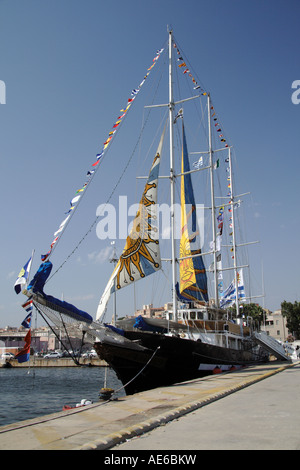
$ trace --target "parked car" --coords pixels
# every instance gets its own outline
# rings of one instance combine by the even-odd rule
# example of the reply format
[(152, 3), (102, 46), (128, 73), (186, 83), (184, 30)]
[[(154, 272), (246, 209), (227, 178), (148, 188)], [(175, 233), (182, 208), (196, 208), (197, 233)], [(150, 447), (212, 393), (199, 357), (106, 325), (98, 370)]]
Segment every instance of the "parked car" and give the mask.
[(14, 354), (13, 354), (9, 352), (6, 352), (1, 354), (1, 359), (6, 360), (13, 359), (15, 357)]
[(37, 357), (43, 357), (43, 353), (42, 352), (38, 352), (38, 351), (34, 353), (34, 356)]
[(85, 352), (82, 356), (84, 358), (97, 358), (98, 356), (95, 350), (93, 350)]
[(62, 357), (62, 354), (58, 352), (52, 352), (47, 354), (42, 358), (47, 359), (57, 359)]
[(65, 349), (62, 353), (61, 357), (65, 357), (69, 358), (70, 357), (70, 353), (66, 350)]

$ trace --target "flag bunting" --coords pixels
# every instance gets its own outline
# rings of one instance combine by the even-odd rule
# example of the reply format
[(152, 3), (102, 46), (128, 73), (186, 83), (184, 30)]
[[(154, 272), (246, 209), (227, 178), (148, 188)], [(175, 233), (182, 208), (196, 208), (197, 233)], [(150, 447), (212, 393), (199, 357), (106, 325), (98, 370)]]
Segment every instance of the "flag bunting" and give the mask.
[(175, 42), (173, 45), (177, 52), (178, 56), (177, 61), (179, 62), (178, 67), (182, 70), (183, 74), (186, 74), (192, 81), (194, 90), (199, 90), (199, 91), (203, 96), (207, 95), (207, 93), (197, 82), (195, 78), (194, 78), (187, 65), (183, 58), (183, 57), (176, 44)]
[(116, 132), (129, 110), (154, 66), (158, 60), (164, 49), (159, 49), (156, 53), (151, 65), (147, 70), (146, 74), (137, 88), (133, 89), (125, 105), (117, 119), (103, 144), (103, 146), (100, 152), (96, 154), (96, 159), (87, 172), (86, 176), (87, 178), (82, 187), (77, 190), (70, 202), (70, 206), (66, 213), (67, 217), (63, 220), (58, 229), (54, 234), (55, 237), (50, 246), (50, 250), (46, 254), (41, 256), (42, 261), (46, 261), (51, 254), (55, 245), (61, 236), (69, 221), (71, 216), (78, 205), (80, 200), (90, 183), (101, 160), (107, 148), (111, 143)]
[(229, 146), (226, 139), (225, 138), (222, 130), (220, 125), (218, 116), (216, 114), (214, 106), (211, 106), (210, 110), (211, 116), (211, 118), (214, 122), (214, 126), (218, 136), (220, 140), (224, 145), (227, 149)]
[(24, 303), (22, 306), (26, 311), (27, 313), (27, 315), (24, 320), (21, 324), (24, 328), (30, 328), (31, 326), (32, 315), (33, 307), (33, 300), (31, 299)]

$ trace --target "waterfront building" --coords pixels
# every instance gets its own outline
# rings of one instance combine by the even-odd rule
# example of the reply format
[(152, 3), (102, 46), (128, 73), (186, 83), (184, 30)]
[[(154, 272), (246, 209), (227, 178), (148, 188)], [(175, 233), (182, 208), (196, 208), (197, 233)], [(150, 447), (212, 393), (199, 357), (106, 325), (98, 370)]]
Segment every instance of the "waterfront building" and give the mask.
[(261, 327), (262, 331), (265, 331), (267, 335), (271, 336), (277, 340), (285, 342), (290, 334), (291, 334), (286, 326), (286, 319), (282, 316), (281, 309), (279, 309), (273, 312), (269, 310), (265, 309), (266, 314), (265, 318), (264, 323)]
[(147, 305), (143, 305), (142, 309), (137, 310), (134, 314), (134, 316), (138, 316), (140, 315), (144, 317), (151, 318), (164, 318), (166, 310), (165, 307), (153, 307), (153, 304), (149, 304)]
[[(59, 338), (61, 339), (68, 349), (80, 349), (82, 346), (81, 338), (73, 337), (70, 331), (68, 336), (63, 332), (58, 330), (54, 333), (47, 327), (41, 327), (31, 329), (31, 348), (33, 352), (42, 352), (53, 351), (59, 349), (63, 349), (60, 342)], [(28, 330), (27, 330), (22, 327), (18, 328), (12, 327), (7, 327), (0, 329), (0, 353), (9, 352), (16, 354), (24, 345), (24, 340)], [(93, 346), (89, 344), (88, 347)], [(84, 347), (87, 347), (86, 343)]]

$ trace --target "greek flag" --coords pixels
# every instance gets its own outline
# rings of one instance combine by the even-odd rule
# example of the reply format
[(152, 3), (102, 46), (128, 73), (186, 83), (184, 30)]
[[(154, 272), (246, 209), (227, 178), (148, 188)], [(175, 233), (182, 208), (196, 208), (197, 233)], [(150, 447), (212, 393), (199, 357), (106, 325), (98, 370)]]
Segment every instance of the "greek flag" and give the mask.
[[(224, 292), (221, 299), (220, 300), (220, 306), (221, 308), (225, 307), (229, 307), (233, 305), (236, 301), (236, 292), (235, 281), (233, 280), (228, 287)], [(241, 302), (245, 301), (245, 292), (244, 287), (243, 274), (242, 270), (241, 270), (237, 272), (238, 284), (238, 298)]]

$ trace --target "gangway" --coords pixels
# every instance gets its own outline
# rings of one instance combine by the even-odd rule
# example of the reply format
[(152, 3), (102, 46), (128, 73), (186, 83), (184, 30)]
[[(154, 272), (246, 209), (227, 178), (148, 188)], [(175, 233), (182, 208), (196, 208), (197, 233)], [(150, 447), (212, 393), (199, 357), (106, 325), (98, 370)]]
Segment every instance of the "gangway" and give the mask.
[(254, 332), (253, 335), (253, 339), (264, 348), (266, 349), (278, 359), (291, 362), (290, 356), (289, 358), (286, 353), (284, 347), (274, 338), (270, 336), (263, 332)]

